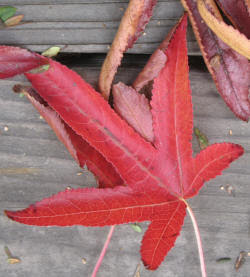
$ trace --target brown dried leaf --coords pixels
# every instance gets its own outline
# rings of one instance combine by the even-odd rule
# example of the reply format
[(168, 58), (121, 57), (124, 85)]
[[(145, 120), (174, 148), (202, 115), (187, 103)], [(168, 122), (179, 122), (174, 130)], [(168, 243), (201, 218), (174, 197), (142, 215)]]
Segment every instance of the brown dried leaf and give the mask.
[(21, 21), (23, 19), (24, 15), (18, 15), (14, 16), (6, 20), (4, 23), (6, 27), (12, 27), (18, 25)]
[[(250, 116), (250, 103), (249, 99), (250, 75), (250, 67), (248, 59), (239, 54), (222, 41), (210, 30), (202, 19), (197, 8), (196, 1), (194, 0), (181, 0), (184, 7), (188, 12), (190, 20), (192, 24), (195, 35), (199, 44), (206, 64), (214, 80), (218, 90), (224, 100), (233, 112), (241, 119), (247, 121)], [(219, 12), (213, 9), (212, 12), (219, 19)], [(209, 6), (210, 12), (213, 7), (210, 0)]]
[(198, 9), (202, 18), (213, 32), (223, 41), (233, 49), (242, 55), (249, 59), (250, 59), (250, 41), (246, 36), (242, 34), (236, 29), (226, 24), (222, 21), (218, 20), (207, 8), (204, 2), (204, 0), (197, 0), (197, 3)]
[(240, 32), (246, 35), (246, 37), (250, 38), (250, 17), (249, 0), (248, 2), (243, 0), (229, 0), (231, 1), (225, 0), (216, 0), (220, 7), (234, 25)]
[(125, 13), (122, 19), (118, 30), (114, 40), (112, 44), (108, 54), (102, 66), (102, 67), (99, 79), (99, 88), (101, 92), (105, 99), (109, 98), (110, 91), (112, 82), (118, 67), (120, 65), (124, 52), (129, 48), (131, 48), (143, 30), (145, 26), (149, 20), (152, 14), (153, 8), (156, 4), (156, 0), (130, 0), (129, 4)]

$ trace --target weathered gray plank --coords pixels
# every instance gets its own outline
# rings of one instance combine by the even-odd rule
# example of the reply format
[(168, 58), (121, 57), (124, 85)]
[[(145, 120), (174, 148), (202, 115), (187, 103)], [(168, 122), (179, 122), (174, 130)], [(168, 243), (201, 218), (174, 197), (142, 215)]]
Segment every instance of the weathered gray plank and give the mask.
[[(193, 89), (194, 117), (195, 125), (205, 132), (211, 142), (230, 141), (242, 144), (247, 152), (245, 156), (238, 160), (222, 175), (205, 185), (199, 196), (190, 200), (199, 224), (204, 246), (208, 272), (208, 276), (220, 277), (222, 276), (235, 277), (236, 273), (233, 268), (233, 263), (240, 251), (245, 250), (249, 251), (250, 193), (249, 179), (250, 175), (249, 167), (250, 161), (250, 125), (235, 118), (218, 95), (209, 74), (191, 67), (191, 84)], [(1, 81), (0, 98), (0, 168), (16, 168), (25, 167), (39, 169), (35, 173), (22, 175), (0, 174), (0, 209), (23, 208), (32, 203), (59, 191), (68, 186), (77, 187), (94, 186), (95, 181), (92, 175), (86, 171), (80, 176), (76, 175), (80, 170), (50, 129), (25, 98), (21, 98), (10, 92), (15, 80)], [(7, 244), (14, 253), (22, 259), (22, 263), (15, 266), (8, 265), (5, 261), (4, 252), (0, 251), (0, 268), (1, 275), (11, 277), (27, 277), (36, 276), (65, 277), (70, 275), (75, 277), (86, 276), (90, 275), (107, 232), (109, 228), (87, 228), (78, 226), (67, 228), (43, 228), (20, 225), (9, 220), (1, 214), (0, 219), (0, 248)], [(117, 227), (106, 257), (100, 270), (100, 276), (132, 276), (139, 260), (139, 248), (142, 235), (136, 233), (127, 225)], [(158, 271), (152, 272), (142, 269), (141, 276), (146, 277), (175, 276), (196, 277), (200, 276), (196, 245), (190, 220), (187, 216), (182, 233), (178, 239), (175, 247), (170, 253)], [(99, 67), (77, 67), (76, 69), (87, 80), (96, 86)], [(140, 68), (128, 67), (119, 70), (116, 80), (121, 80), (130, 83)], [(248, 276), (250, 268), (250, 261), (247, 260), (236, 276), (243, 277)], [(221, 191), (220, 186), (230, 184), (235, 188), (235, 197), (228, 195), (226, 191)], [(216, 259), (226, 256), (231, 257), (233, 261), (223, 264), (216, 263)], [(83, 265), (80, 261), (82, 257), (87, 259), (87, 264)], [(197, 143), (194, 139), (194, 150), (198, 151)], [(144, 231), (147, 225), (145, 222), (142, 226)], [(8, 131), (4, 131), (4, 126), (8, 126)], [(143, 66), (140, 62), (138, 67)]]
[[(73, 2), (69, 1), (57, 1), (51, 2), (45, 1), (37, 3), (36, 1), (13, 1), (10, 3), (5, 1), (1, 4), (11, 4), (18, 8), (18, 12), (25, 15), (24, 22), (25, 24), (11, 28), (1, 30), (1, 44), (15, 45), (25, 47), (35, 51), (43, 51), (51, 45), (68, 46), (61, 51), (68, 52), (86, 52), (88, 53), (107, 52), (116, 32), (121, 18), (127, 5), (128, 1), (77, 1)], [(179, 1), (159, 1), (156, 6), (152, 20), (148, 25), (144, 34), (139, 39), (134, 48), (129, 50), (130, 53), (152, 53), (154, 50), (164, 38), (169, 30), (176, 22), (183, 12), (183, 9)], [(200, 51), (191, 30), (188, 31), (188, 46), (190, 55), (199, 55)]]

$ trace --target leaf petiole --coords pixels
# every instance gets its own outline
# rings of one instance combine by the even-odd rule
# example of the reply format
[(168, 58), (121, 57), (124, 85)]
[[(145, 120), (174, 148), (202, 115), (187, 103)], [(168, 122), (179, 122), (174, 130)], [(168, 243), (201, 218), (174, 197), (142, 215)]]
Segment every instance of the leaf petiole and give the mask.
[(198, 249), (200, 261), (200, 265), (201, 269), (202, 277), (206, 277), (207, 276), (206, 272), (206, 268), (204, 256), (202, 245), (202, 243), (200, 233), (196, 219), (194, 214), (190, 206), (185, 199), (181, 199), (186, 205), (188, 213), (189, 213), (193, 226), (195, 233)]
[(115, 225), (111, 226), (106, 240), (100, 255), (98, 260), (92, 273), (91, 277), (96, 277), (96, 275), (98, 271), (106, 252), (110, 241), (115, 228)]

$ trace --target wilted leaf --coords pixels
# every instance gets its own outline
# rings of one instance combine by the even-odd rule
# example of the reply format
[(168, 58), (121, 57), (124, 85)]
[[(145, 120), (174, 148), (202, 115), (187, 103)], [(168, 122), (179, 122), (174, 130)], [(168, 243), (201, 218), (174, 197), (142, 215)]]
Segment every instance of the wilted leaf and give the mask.
[(249, 39), (250, 39), (250, 27), (249, 29), (250, 23), (250, 4), (248, 0), (229, 0), (231, 1), (225, 0), (216, 0), (220, 7), (237, 29), (242, 33)]
[(167, 58), (165, 54), (164, 53), (168, 46), (173, 35), (182, 19), (181, 17), (179, 21), (176, 24), (171, 30), (163, 41), (158, 48), (150, 57), (147, 63), (143, 69), (138, 75), (134, 82), (133, 81), (133, 86), (137, 92), (138, 91), (139, 91), (148, 84), (155, 78), (156, 78), (161, 70), (165, 65)]
[[(233, 50), (226, 44), (222, 41), (210, 30), (202, 19), (197, 8), (196, 0), (181, 0), (184, 7), (188, 12), (193, 28), (195, 34), (207, 66), (214, 80), (218, 90), (224, 100), (233, 112), (240, 118), (246, 121), (250, 118), (250, 114), (249, 87), (250, 87), (250, 65), (247, 59)], [(213, 12), (218, 19), (220, 17), (217, 11), (213, 8)], [(211, 10), (213, 5), (208, 5)]]
[(206, 23), (211, 30), (223, 41), (233, 49), (242, 55), (249, 59), (250, 59), (250, 41), (246, 36), (242, 34), (236, 29), (231, 26), (226, 24), (222, 21), (218, 20), (207, 8), (204, 2), (204, 0), (197, 0), (198, 9), (202, 18)]
[(99, 88), (105, 99), (109, 98), (110, 91), (113, 79), (118, 67), (120, 64), (124, 53), (127, 49), (132, 47), (134, 43), (138, 38), (144, 29), (152, 14), (152, 12), (157, 0), (130, 0), (129, 4), (125, 13), (121, 21), (119, 28), (111, 46), (111, 47), (102, 67), (99, 79)]

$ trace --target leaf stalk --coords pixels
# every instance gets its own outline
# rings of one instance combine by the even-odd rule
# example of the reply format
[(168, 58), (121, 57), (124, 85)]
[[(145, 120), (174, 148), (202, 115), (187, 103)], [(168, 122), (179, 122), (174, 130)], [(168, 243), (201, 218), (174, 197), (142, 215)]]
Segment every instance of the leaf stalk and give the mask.
[(197, 244), (199, 254), (200, 264), (201, 269), (202, 277), (207, 277), (206, 270), (206, 268), (204, 256), (202, 244), (200, 233), (198, 226), (197, 221), (193, 212), (193, 211), (190, 206), (186, 201), (187, 200), (182, 199), (186, 205), (187, 209), (188, 212), (192, 222), (195, 233)]
[(98, 273), (99, 268), (101, 265), (103, 259), (105, 255), (109, 244), (115, 228), (115, 225), (112, 225), (110, 229), (106, 239), (105, 243), (101, 252), (98, 260), (92, 273), (91, 277), (96, 277), (97, 271)]

